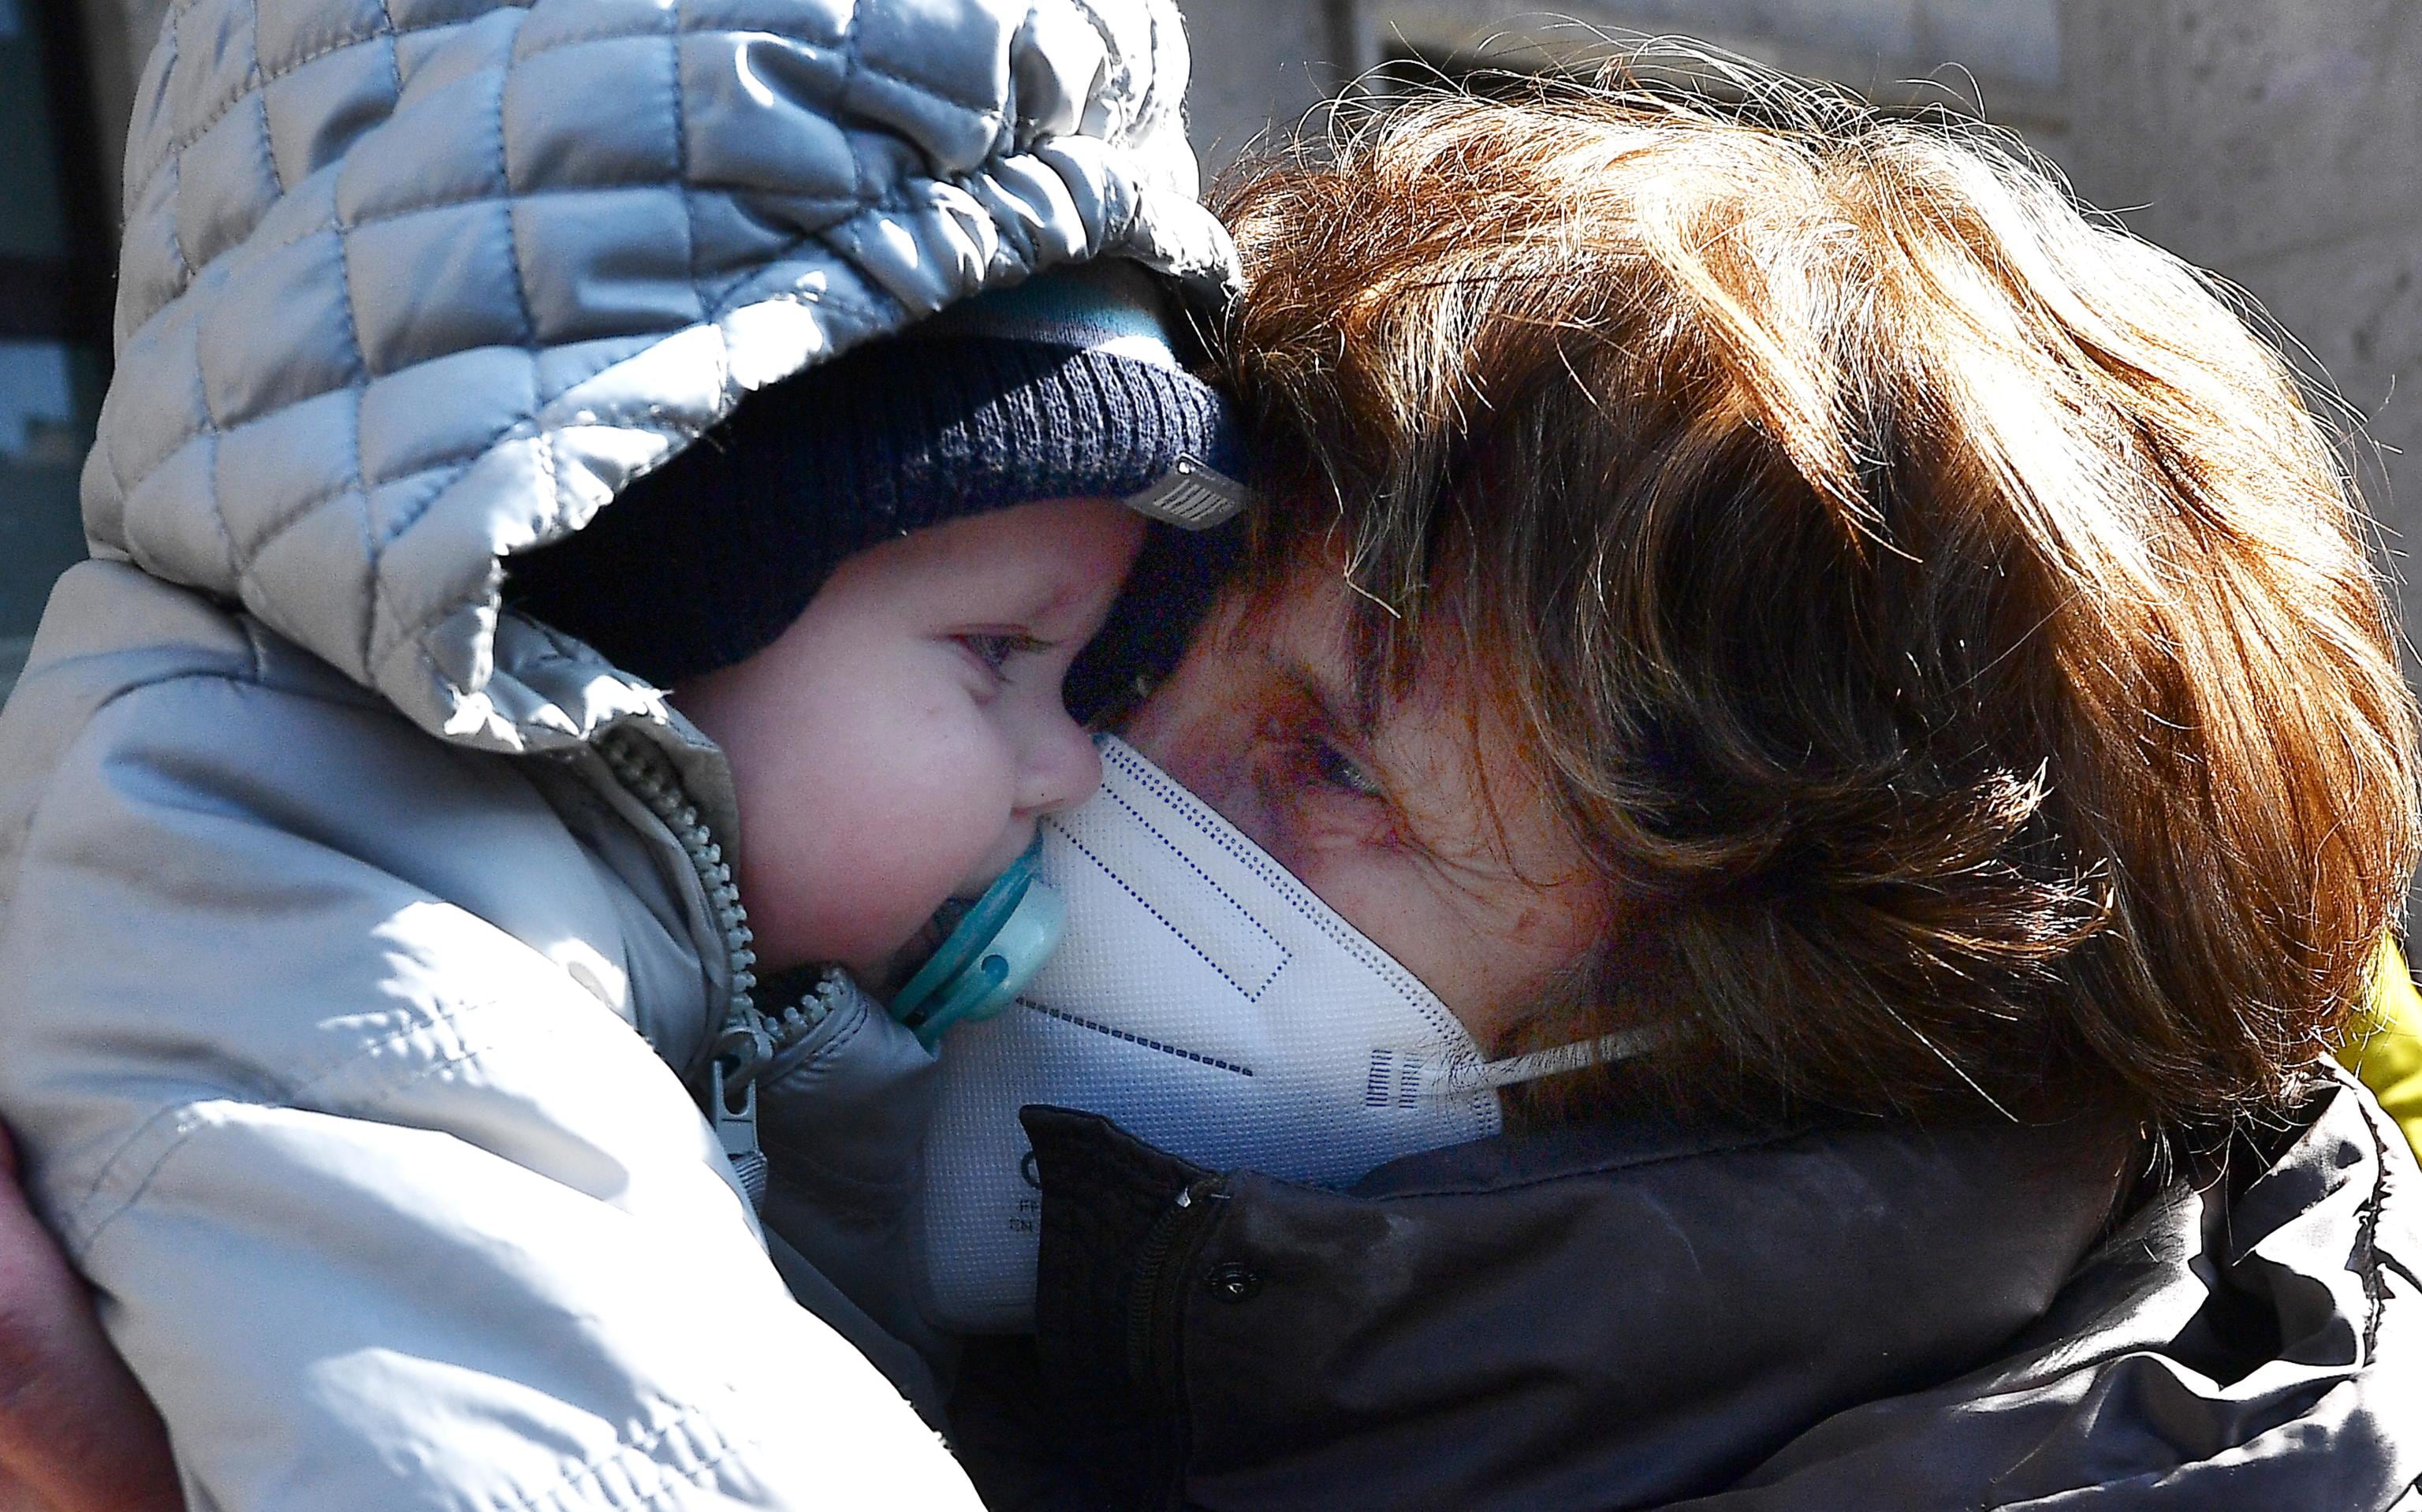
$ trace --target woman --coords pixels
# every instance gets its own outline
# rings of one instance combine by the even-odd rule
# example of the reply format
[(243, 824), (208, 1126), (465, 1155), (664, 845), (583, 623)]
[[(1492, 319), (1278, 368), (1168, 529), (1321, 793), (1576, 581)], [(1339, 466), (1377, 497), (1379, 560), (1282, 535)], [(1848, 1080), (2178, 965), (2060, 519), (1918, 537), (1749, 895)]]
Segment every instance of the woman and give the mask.
[(1652, 102), (1562, 93), (1531, 102), (1443, 102), (1399, 117), (1324, 163), (1281, 165), (1228, 207), (1253, 279), (1231, 340), (1235, 388), (1257, 417), (1276, 509), (1257, 570), (1129, 728), (1134, 743), (1420, 976), (1495, 1053), (1640, 1031), (1649, 1051), (1509, 1096), (1509, 1135), (1395, 1162), (1342, 1193), (1198, 1168), (1078, 1113), (1030, 1112), (1043, 1194), (1039, 1337), (973, 1349), (952, 1414), (960, 1447), (997, 1505), (1968, 1507), (2087, 1492), (2108, 1506), (2392, 1506), (2422, 1477), (2422, 1441), (2395, 1418), (2422, 1377), (2410, 1165), (2373, 1107), (2326, 1068), (2414, 858), (2414, 730), (2341, 477), (2282, 367), (2185, 268), (2080, 215), (1991, 143), (1771, 93), (1757, 125)]
[(1437, 990), (1492, 1054), (1644, 1032), (1648, 1053), (1507, 1096), (1525, 1133), (1398, 1161), (1340, 1195), (1175, 1160), (1079, 1114), (1029, 1112), (1043, 1185), (1039, 1347), (999, 1351), (953, 1410), (963, 1439), (999, 1404), (1047, 1403), (1044, 1429), (1004, 1411), (970, 1459), (994, 1504), (1194, 1507), (1978, 1506), (2086, 1493), (2113, 1506), (2390, 1506), (2422, 1475), (2422, 1438), (2403, 1416), (2421, 1376), (2407, 1152), (2322, 1053), (2367, 985), (2415, 852), (2414, 716), (2339, 467), (2284, 368), (2189, 268), (2077, 211), (2048, 180), (1981, 132), (1903, 123), (1775, 85), (1754, 118), (1581, 91), (1416, 106), (1317, 161), (1270, 166), (1224, 205), (1251, 280), (1229, 349), (1274, 498), (1261, 564), (1134, 723), (1132, 740)]

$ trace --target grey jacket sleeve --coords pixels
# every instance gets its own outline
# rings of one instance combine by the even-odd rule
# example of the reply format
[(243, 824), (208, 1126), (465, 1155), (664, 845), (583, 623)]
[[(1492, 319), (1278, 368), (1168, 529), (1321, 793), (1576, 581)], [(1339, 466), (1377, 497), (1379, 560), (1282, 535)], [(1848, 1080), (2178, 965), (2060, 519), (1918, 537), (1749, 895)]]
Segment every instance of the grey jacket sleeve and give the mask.
[(384, 711), (212, 676), (186, 676), (118, 696), (76, 737), (33, 814), (0, 947), (7, 1038), (6, 1109), (39, 1158), (33, 1187), (100, 1294), (107, 1326), (165, 1416), (194, 1504), (250, 1509), (974, 1506), (956, 1465), (879, 1373), (787, 1295), (717, 1165), (710, 1135), (670, 1072), (559, 956), (597, 951), (562, 829), (505, 764), (451, 752)]

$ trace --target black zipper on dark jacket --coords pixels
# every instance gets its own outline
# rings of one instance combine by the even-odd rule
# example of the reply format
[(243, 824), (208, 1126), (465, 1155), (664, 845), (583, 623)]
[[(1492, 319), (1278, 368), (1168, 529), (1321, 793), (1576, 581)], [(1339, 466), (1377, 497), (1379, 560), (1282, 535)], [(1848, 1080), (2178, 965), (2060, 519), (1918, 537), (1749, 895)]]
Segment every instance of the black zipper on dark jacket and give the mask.
[(1182, 1372), (1181, 1339), (1187, 1291), (1199, 1278), (1199, 1259), (1227, 1199), (1225, 1177), (1215, 1175), (1201, 1179), (1185, 1189), (1155, 1222), (1140, 1247), (1126, 1309), (1128, 1372), (1133, 1386), (1152, 1401), (1161, 1421), (1145, 1482), (1148, 1506), (1183, 1507), (1184, 1474), (1189, 1438)]

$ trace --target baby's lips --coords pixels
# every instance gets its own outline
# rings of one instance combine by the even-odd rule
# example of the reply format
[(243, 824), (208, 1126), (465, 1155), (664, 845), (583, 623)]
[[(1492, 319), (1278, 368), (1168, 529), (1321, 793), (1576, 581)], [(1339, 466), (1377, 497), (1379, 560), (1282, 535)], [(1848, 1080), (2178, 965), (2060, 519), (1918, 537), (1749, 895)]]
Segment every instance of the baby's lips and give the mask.
[(982, 865), (953, 890), (949, 902), (963, 906), (977, 902), (994, 883), (1034, 848), (1040, 834), (1040, 822), (1029, 819), (1011, 835), (1004, 838), (1002, 844), (987, 856)]

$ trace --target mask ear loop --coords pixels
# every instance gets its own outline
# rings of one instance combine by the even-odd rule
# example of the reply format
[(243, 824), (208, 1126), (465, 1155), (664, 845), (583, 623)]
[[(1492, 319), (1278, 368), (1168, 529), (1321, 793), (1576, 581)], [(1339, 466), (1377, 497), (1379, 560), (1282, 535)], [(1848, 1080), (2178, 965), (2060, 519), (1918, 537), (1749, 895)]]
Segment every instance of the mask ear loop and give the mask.
[(1491, 1062), (1440, 1065), (1423, 1096), (1451, 1096), (1522, 1084), (1635, 1058), (1654, 1048), (1665, 1036), (1656, 1029), (1634, 1029)]

